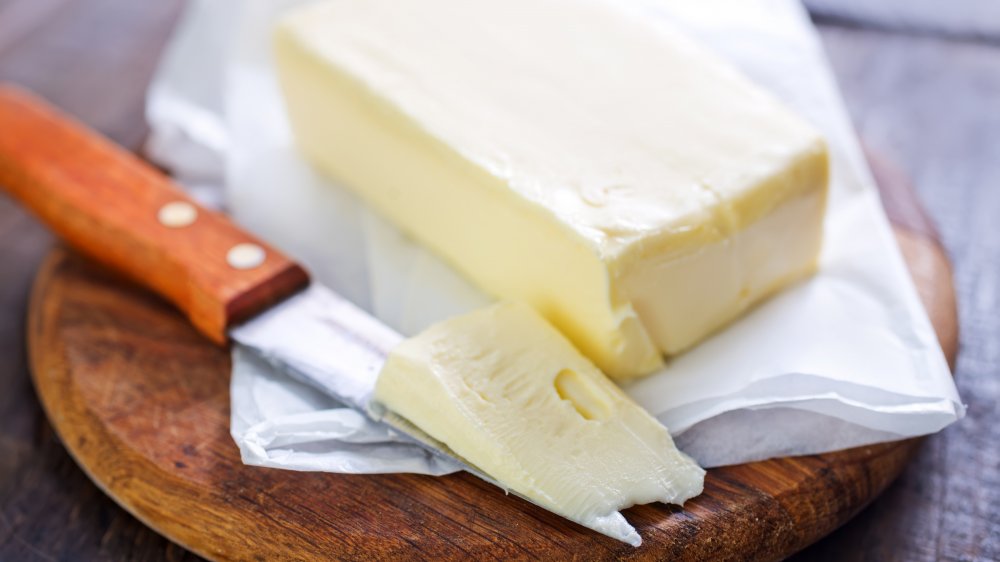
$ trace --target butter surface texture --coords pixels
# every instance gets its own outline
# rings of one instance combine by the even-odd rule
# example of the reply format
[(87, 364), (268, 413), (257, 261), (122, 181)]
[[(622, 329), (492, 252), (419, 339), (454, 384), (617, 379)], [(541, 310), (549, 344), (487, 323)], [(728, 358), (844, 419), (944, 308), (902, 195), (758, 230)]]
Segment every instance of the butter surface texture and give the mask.
[(675, 448), (667, 429), (635, 403), (540, 316), (526, 304), (506, 302), (437, 324), (393, 349), (379, 376), (374, 396), (377, 401), (406, 418), (512, 490), (550, 510), (590, 528), (637, 546), (642, 540), (618, 511), (633, 505), (658, 501), (680, 504), (702, 492), (704, 471)]
[(647, 373), (662, 365), (662, 356), (691, 346), (771, 292), (812, 271), (820, 246), (827, 180), (827, 151), (817, 132), (728, 66), (677, 32), (652, 27), (599, 0), (422, 0), (332, 0), (298, 9), (281, 20), (275, 38), (276, 61), (295, 136), (303, 153), (323, 172), (360, 193), (374, 207), (490, 293), (531, 304), (608, 374), (621, 379)]

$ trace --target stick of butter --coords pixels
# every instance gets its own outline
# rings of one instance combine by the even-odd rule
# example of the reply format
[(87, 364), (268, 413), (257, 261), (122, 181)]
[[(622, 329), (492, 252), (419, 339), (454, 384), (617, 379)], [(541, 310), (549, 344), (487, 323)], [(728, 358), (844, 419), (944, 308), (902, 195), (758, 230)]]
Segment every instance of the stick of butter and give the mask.
[(827, 151), (817, 132), (723, 62), (678, 33), (649, 25), (600, 0), (332, 0), (299, 8), (281, 20), (275, 38), (276, 62), (295, 137), (304, 155), (323, 172), (357, 191), (373, 206), (492, 295), (530, 303), (610, 376), (627, 379), (661, 367), (663, 357), (691, 346), (770, 293), (813, 271), (820, 246), (827, 184)]
[(618, 511), (633, 505), (657, 501), (680, 504), (702, 492), (704, 470), (676, 449), (666, 428), (628, 397), (527, 304), (505, 302), (439, 323), (394, 348), (378, 377), (374, 395), (376, 402), (399, 414), (508, 488), (545, 508), (592, 529), (638, 547), (642, 539)]

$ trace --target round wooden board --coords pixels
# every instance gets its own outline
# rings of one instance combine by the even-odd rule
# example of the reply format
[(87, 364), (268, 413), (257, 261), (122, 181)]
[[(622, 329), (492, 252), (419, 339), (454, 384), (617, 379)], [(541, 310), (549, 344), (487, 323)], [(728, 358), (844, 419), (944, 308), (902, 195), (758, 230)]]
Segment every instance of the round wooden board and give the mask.
[[(821, 455), (780, 459), (709, 470), (704, 493), (681, 508), (659, 504), (634, 507), (624, 513), (645, 540), (638, 550), (573, 524), (464, 473), (440, 478), (404, 474), (364, 475), (300, 473), (244, 466), (229, 433), (229, 355), (200, 337), (179, 314), (154, 296), (59, 248), (47, 258), (36, 280), (29, 316), (29, 346), (36, 388), (54, 427), (75, 459), (99, 486), (150, 527), (209, 559), (445, 558), (502, 559), (536, 557), (545, 558), (715, 560), (769, 560), (785, 557), (826, 535), (867, 505), (898, 475), (921, 441), (914, 439)], [(957, 346), (955, 302), (949, 263), (909, 188), (884, 166), (875, 167), (900, 243), (946, 353), (953, 361)]]

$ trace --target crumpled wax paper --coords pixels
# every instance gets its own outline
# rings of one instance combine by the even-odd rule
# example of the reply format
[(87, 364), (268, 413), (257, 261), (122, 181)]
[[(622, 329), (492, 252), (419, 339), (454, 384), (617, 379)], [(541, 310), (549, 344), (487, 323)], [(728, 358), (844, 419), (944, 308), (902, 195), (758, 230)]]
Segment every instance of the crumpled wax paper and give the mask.
[[(681, 448), (708, 467), (780, 456), (823, 452), (936, 432), (965, 415), (948, 366), (897, 248), (817, 36), (800, 4), (792, 0), (632, 0), (615, 4), (620, 9), (637, 11), (651, 25), (679, 25), (824, 131), (832, 153), (832, 185), (820, 273), (774, 297), (698, 347), (670, 361), (664, 370), (627, 386), (626, 391), (673, 431)], [(209, 203), (224, 201), (237, 221), (306, 264), (315, 277), (404, 335), (413, 334), (437, 320), (481, 306), (491, 301), (441, 261), (366, 209), (350, 192), (316, 175), (294, 149), (273, 70), (268, 36), (276, 16), (308, 0), (249, 0), (239, 3), (192, 0), (150, 89), (148, 111), (153, 132), (148, 152)], [(324, 395), (256, 362), (236, 348), (232, 381), (232, 432), (246, 463), (298, 470), (447, 473), (456, 468), (396, 439), (390, 432)]]

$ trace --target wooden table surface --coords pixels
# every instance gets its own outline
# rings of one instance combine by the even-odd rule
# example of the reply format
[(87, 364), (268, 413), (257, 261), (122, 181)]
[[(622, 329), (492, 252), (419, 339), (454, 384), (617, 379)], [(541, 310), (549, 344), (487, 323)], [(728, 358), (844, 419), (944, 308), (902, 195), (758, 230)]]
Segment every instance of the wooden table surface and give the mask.
[[(934, 18), (934, 10), (953, 12), (951, 3), (888, 1), (877, 11), (863, 2), (809, 0), (857, 128), (871, 148), (893, 160), (910, 174), (955, 263), (962, 342), (956, 374), (960, 391), (969, 408), (967, 419), (928, 439), (905, 473), (880, 499), (847, 525), (796, 557), (800, 560), (1000, 560), (1000, 313), (1000, 62), (1000, 15), (993, 0), (959, 2), (971, 15)], [(25, 351), (24, 322), (28, 293), (36, 268), (53, 241), (43, 228), (0, 194), (0, 560), (194, 560), (198, 558), (152, 532), (102, 494), (68, 456), (44, 417), (30, 382)], [(136, 2), (132, 0), (0, 0), (0, 80), (19, 82), (35, 90), (128, 147), (138, 149), (145, 134), (142, 116), (144, 90), (183, 1)]]

